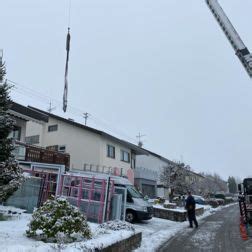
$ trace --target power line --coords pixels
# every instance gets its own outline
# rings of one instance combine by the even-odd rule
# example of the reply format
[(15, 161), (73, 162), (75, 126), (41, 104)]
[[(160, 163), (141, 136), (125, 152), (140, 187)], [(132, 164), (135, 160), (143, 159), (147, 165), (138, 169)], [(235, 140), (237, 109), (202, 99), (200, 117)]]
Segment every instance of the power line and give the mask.
[[(61, 106), (62, 102), (56, 99), (42, 93), (34, 90), (24, 85), (8, 79), (6, 80), (13, 85), (14, 85), (14, 89), (12, 91), (33, 99), (35, 98), (37, 103), (39, 101), (38, 100), (45, 105), (52, 103), (56, 106), (51, 108), (56, 110), (56, 107)], [(111, 123), (100, 117), (93, 115), (90, 117), (91, 114), (88, 113), (89, 117), (86, 118), (92, 120), (99, 128), (99, 124), (103, 128), (109, 131), (113, 134), (123, 137), (134, 143), (136, 142), (136, 140), (115, 127), (111, 126)], [(85, 114), (82, 109), (80, 109), (70, 105), (68, 105), (69, 111), (68, 109), (68, 113), (80, 117), (78, 118), (83, 118), (83, 114)], [(48, 109), (47, 107), (47, 112), (50, 108), (50, 104)]]

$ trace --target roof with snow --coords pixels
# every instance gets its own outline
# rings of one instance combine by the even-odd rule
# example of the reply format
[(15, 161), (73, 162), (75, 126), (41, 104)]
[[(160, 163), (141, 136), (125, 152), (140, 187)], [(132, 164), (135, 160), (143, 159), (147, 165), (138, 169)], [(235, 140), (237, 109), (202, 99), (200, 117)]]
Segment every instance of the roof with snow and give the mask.
[(49, 117), (46, 114), (39, 111), (35, 110), (30, 107), (27, 107), (17, 103), (13, 102), (12, 103), (10, 108), (7, 113), (18, 118), (20, 118), (26, 121), (30, 121), (31, 120), (35, 121), (48, 122)]
[(145, 150), (136, 145), (126, 141), (118, 138), (100, 130), (94, 129), (96, 128), (89, 127), (80, 123), (76, 122), (72, 120), (67, 119), (51, 113), (41, 110), (31, 106), (28, 106), (28, 110), (29, 109), (36, 111), (45, 115), (49, 118), (50, 117), (54, 118), (58, 120), (66, 123), (79, 128), (89, 131), (102, 136), (115, 142), (123, 145), (132, 150), (133, 153), (137, 155), (149, 155), (148, 151)]

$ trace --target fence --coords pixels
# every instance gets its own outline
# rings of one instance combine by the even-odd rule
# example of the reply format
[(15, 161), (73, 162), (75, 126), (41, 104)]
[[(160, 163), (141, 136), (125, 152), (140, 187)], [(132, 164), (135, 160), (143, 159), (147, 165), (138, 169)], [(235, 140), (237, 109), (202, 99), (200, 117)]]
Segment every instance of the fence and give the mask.
[(17, 141), (15, 141), (15, 149), (13, 153), (18, 160), (22, 160), (34, 162), (45, 163), (60, 164), (65, 165), (67, 171), (69, 169), (70, 163), (70, 155), (66, 153), (62, 153), (45, 149), (41, 147), (30, 145)]
[(100, 223), (113, 219), (118, 219), (125, 220), (126, 194), (126, 188), (116, 187), (114, 186), (114, 182), (108, 175), (108, 179), (99, 178), (84, 176), (69, 174), (61, 174), (51, 171), (52, 172), (38, 170), (32, 169), (34, 170), (26, 170), (34, 177), (30, 177), (20, 189), (15, 194), (7, 204), (23, 208), (31, 212), (33, 211), (34, 207), (39, 207), (51, 196), (57, 195), (66, 197), (69, 202), (79, 208), (86, 216), (89, 221)]
[(5, 205), (18, 207), (16, 208), (26, 209), (28, 213), (32, 213), (34, 208), (39, 206), (41, 186), (41, 178), (30, 177), (25, 180), (25, 181), (17, 191), (12, 195), (11, 195), (5, 203)]
[(85, 163), (83, 166), (83, 171), (89, 171), (98, 173), (102, 173), (109, 174), (117, 176), (125, 176), (127, 175), (124, 169), (122, 168), (117, 167), (113, 167), (98, 165), (89, 164)]

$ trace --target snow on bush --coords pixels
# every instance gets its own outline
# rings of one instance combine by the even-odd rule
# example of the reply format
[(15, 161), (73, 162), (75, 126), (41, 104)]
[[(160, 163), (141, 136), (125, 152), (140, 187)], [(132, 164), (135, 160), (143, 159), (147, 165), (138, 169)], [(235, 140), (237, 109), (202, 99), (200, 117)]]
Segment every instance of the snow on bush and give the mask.
[(135, 231), (135, 229), (133, 225), (127, 222), (118, 220), (112, 220), (114, 221), (109, 221), (105, 223), (99, 225), (99, 228), (104, 229), (115, 230), (113, 231), (122, 230), (126, 230)]
[(81, 237), (87, 239), (91, 238), (91, 231), (89, 227), (85, 217), (76, 207), (71, 205), (65, 198), (59, 197), (59, 198), (47, 200), (42, 206), (34, 211), (32, 215), (32, 219), (29, 225), (29, 228), (26, 232), (28, 237), (32, 237), (38, 239), (40, 239), (46, 242), (59, 242), (58, 238), (62, 239), (66, 242), (72, 242), (76, 240)]

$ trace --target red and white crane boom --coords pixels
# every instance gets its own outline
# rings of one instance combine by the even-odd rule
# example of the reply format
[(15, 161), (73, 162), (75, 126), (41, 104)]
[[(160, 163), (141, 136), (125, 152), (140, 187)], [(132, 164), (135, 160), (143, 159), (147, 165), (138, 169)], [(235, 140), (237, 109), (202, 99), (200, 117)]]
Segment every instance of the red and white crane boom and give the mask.
[(220, 5), (217, 0), (205, 0), (207, 4), (213, 15), (219, 24), (224, 33), (234, 49), (236, 54), (240, 60), (250, 77), (252, 77), (252, 55), (247, 48), (241, 39), (239, 35), (235, 29), (225, 13)]

